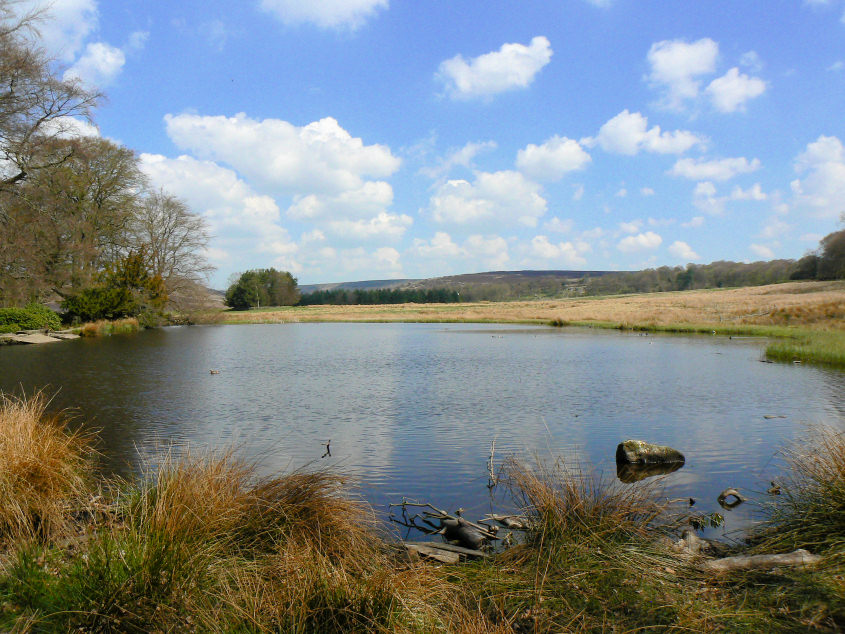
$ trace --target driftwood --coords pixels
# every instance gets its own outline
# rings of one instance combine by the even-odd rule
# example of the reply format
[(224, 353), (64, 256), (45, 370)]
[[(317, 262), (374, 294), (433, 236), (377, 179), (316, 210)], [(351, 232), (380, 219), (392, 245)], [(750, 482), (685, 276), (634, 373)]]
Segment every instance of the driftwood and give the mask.
[(484, 522), (492, 520), (511, 530), (526, 530), (529, 528), (528, 521), (525, 517), (514, 515), (508, 515), (490, 514), (480, 521)]
[(718, 503), (724, 508), (731, 509), (742, 504), (745, 500), (735, 488), (727, 488), (717, 498)]
[[(421, 503), (403, 500), (403, 502), (389, 505), (390, 508), (397, 507), (402, 508), (402, 518), (396, 518), (391, 513), (390, 520), (409, 528), (413, 528), (428, 535), (439, 534), (448, 540), (468, 549), (477, 550), (490, 541), (498, 539), (497, 535), (498, 527), (472, 522), (460, 516), (460, 510), (453, 515), (428, 503)], [(421, 513), (408, 515), (408, 507), (422, 509)]]
[(781, 566), (806, 567), (814, 565), (820, 561), (821, 557), (814, 555), (803, 549), (799, 549), (793, 552), (781, 554), (742, 556), (736, 556), (706, 561), (701, 565), (702, 569), (709, 572), (722, 573), (736, 571), (769, 569)]
[(479, 550), (466, 548), (446, 543), (424, 542), (403, 542), (403, 545), (408, 551), (440, 561), (444, 563), (456, 563), (461, 558), (478, 559), (490, 557), (487, 553)]

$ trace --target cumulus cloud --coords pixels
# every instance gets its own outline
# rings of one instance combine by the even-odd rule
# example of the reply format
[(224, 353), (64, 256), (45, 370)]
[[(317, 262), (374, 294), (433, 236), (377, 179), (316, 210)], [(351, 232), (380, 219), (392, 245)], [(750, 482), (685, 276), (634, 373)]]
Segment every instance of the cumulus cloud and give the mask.
[(419, 171), (424, 175), (434, 179), (438, 179), (448, 174), (454, 167), (459, 167), (472, 168), (475, 157), (480, 153), (495, 149), (498, 145), (493, 141), (486, 141), (484, 142), (470, 142), (460, 148), (452, 150), (433, 167), (424, 167)]
[(510, 259), (507, 240), (499, 236), (474, 234), (469, 236), (461, 245), (454, 242), (448, 233), (438, 231), (431, 240), (416, 238), (409, 250), (411, 254), (427, 260), (440, 261), (447, 259), (463, 261), (466, 265), (482, 268), (503, 268)]
[(103, 87), (109, 84), (120, 74), (126, 61), (125, 53), (120, 49), (103, 42), (95, 42), (87, 45), (83, 54), (64, 74), (64, 79), (77, 79), (88, 85)]
[(753, 186), (746, 190), (743, 190), (740, 186), (735, 186), (732, 191), (730, 196), (732, 200), (762, 201), (767, 200), (768, 196), (762, 189), (759, 183), (755, 183)]
[(596, 138), (584, 140), (591, 144), (598, 144), (604, 151), (627, 155), (635, 155), (641, 151), (665, 154), (680, 154), (698, 145), (704, 145), (707, 140), (691, 132), (680, 130), (662, 132), (660, 126), (656, 125), (649, 129), (647, 117), (638, 112), (631, 113), (626, 109), (602, 125)]
[(754, 158), (750, 161), (744, 157), (709, 160), (687, 158), (678, 160), (668, 174), (692, 180), (697, 180), (701, 181), (708, 180), (723, 181), (731, 179), (737, 175), (756, 171), (761, 165), (759, 159)]
[(845, 199), (845, 149), (838, 137), (822, 135), (815, 141), (808, 144), (803, 152), (796, 157), (794, 166), (797, 173), (803, 177), (792, 181), (791, 186), (795, 204), (806, 209), (815, 216), (823, 218), (835, 218), (842, 212)]
[(653, 44), (648, 53), (647, 58), (651, 68), (649, 78), (652, 84), (664, 88), (663, 105), (672, 109), (680, 109), (686, 100), (693, 99), (699, 95), (701, 84), (700, 77), (715, 72), (719, 49), (718, 44), (710, 38), (703, 38), (691, 43), (681, 40), (665, 40)]
[(231, 170), (210, 162), (183, 155), (175, 159), (156, 154), (140, 154), (140, 167), (154, 186), (163, 188), (186, 201), (193, 211), (200, 214), (208, 221), (212, 234), (216, 236), (216, 248), (225, 253), (240, 251), (265, 253), (278, 258), (282, 257), (290, 270), (299, 270), (298, 264), (292, 259), (298, 248), (291, 240), (286, 230), (280, 223), (280, 210), (273, 198), (257, 193)]
[(404, 214), (398, 215), (385, 212), (381, 212), (378, 216), (365, 220), (335, 220), (327, 222), (327, 229), (336, 235), (345, 239), (366, 240), (375, 238), (385, 240), (399, 240), (414, 221), (410, 216)]
[(706, 219), (702, 216), (696, 216), (692, 218), (689, 221), (681, 224), (682, 227), (687, 228), (699, 228), (704, 225)]
[(720, 112), (727, 113), (744, 110), (746, 102), (763, 94), (768, 86), (763, 79), (750, 77), (741, 73), (738, 68), (734, 67), (721, 77), (713, 80), (708, 86), (706, 91), (714, 107)]
[(571, 232), (574, 226), (574, 221), (571, 219), (567, 219), (563, 220), (557, 217), (554, 217), (543, 223), (543, 229), (548, 232), (555, 233), (567, 233)]
[(700, 256), (690, 247), (690, 245), (683, 241), (675, 241), (669, 246), (668, 250), (670, 254), (682, 261), (687, 262), (691, 262), (699, 259)]
[(365, 145), (360, 138), (352, 137), (334, 118), (328, 117), (301, 127), (280, 119), (253, 120), (240, 112), (233, 117), (186, 114), (165, 116), (167, 133), (176, 145), (184, 150), (189, 150), (201, 158), (225, 162), (251, 181), (268, 190), (289, 193), (318, 193), (333, 194), (361, 188), (366, 177), (384, 178), (391, 175), (399, 168), (400, 160), (392, 154), (389, 148), (380, 144)]
[(625, 253), (629, 253), (647, 250), (651, 250), (659, 247), (663, 240), (661, 236), (651, 231), (647, 231), (636, 235), (627, 236), (619, 241), (616, 248)]
[(576, 267), (585, 265), (587, 261), (582, 255), (590, 251), (590, 245), (583, 241), (569, 241), (553, 243), (544, 235), (538, 235), (531, 240), (527, 263), (541, 261), (546, 265), (563, 265)]
[(259, 7), (281, 20), (284, 24), (293, 25), (304, 23), (310, 23), (325, 29), (357, 29), (380, 10), (388, 8), (388, 0), (310, 0), (306, 2), (299, 0), (261, 0)]
[(570, 172), (584, 169), (591, 159), (588, 153), (584, 151), (578, 142), (572, 139), (555, 135), (548, 139), (541, 145), (530, 144), (518, 151), (516, 162), (517, 168), (531, 178), (541, 181), (557, 181)]
[(96, 0), (27, 0), (20, 5), (19, 13), (43, 9), (45, 19), (39, 25), (40, 38), (39, 43), (52, 56), (65, 63), (73, 63), (83, 48), (85, 41), (98, 27), (98, 10)]
[(340, 216), (344, 217), (373, 218), (383, 213), (393, 202), (393, 189), (388, 183), (381, 181), (364, 182), (360, 187), (344, 191), (334, 195), (322, 194), (295, 195), (293, 204), (288, 208), (287, 213), (292, 218), (314, 220)]
[(767, 246), (759, 244), (750, 244), (750, 250), (758, 257), (766, 259), (773, 259), (775, 255), (772, 249)]
[(437, 78), (444, 83), (448, 94), (455, 99), (469, 99), (479, 97), (487, 97), (511, 90), (529, 87), (538, 72), (549, 63), (553, 52), (549, 40), (542, 36), (535, 36), (528, 46), (517, 43), (509, 43), (502, 45), (500, 49), (468, 60), (459, 55), (441, 63), (437, 73)]
[(471, 224), (494, 221), (504, 224), (518, 223), (527, 226), (536, 226), (538, 218), (546, 212), (548, 202), (540, 195), (541, 189), (539, 185), (525, 178), (521, 173), (513, 171), (500, 171), (495, 173), (477, 172), (473, 183), (463, 180), (450, 180), (439, 187), (431, 198), (430, 207), (433, 218), (439, 223)]
[(41, 131), (45, 136), (54, 136), (58, 138), (68, 139), (84, 137), (99, 137), (100, 133), (99, 129), (91, 123), (74, 117), (66, 116), (62, 116), (48, 121), (42, 126)]

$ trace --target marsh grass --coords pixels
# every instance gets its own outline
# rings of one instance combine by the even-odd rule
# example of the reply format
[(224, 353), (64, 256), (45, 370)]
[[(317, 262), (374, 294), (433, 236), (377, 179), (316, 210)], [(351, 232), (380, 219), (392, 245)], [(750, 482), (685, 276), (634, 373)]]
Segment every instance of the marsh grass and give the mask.
[(138, 319), (132, 317), (115, 320), (101, 320), (94, 322), (88, 322), (76, 329), (81, 336), (86, 337), (100, 337), (109, 336), (117, 334), (129, 334), (140, 331), (141, 327)]
[(40, 392), (30, 397), (16, 397), (0, 393), (0, 540), (49, 540), (65, 534), (72, 528), (71, 513), (84, 502), (91, 485), (94, 450), (91, 437), (82, 433), (68, 431), (62, 417), (46, 414), (48, 399)]

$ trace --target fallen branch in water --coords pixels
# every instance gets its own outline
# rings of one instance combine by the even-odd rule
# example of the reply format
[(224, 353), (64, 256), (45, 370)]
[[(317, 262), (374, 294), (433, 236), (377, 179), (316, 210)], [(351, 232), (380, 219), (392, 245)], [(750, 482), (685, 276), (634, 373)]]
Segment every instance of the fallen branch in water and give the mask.
[[(460, 510), (454, 516), (428, 503), (421, 503), (404, 500), (400, 503), (389, 504), (389, 508), (402, 507), (402, 518), (395, 518), (391, 512), (390, 520), (407, 527), (416, 529), (427, 535), (439, 534), (449, 541), (457, 542), (461, 546), (476, 550), (491, 540), (498, 539), (497, 535), (498, 527), (472, 522), (460, 516)], [(429, 509), (413, 515), (408, 514), (408, 507), (423, 509)]]

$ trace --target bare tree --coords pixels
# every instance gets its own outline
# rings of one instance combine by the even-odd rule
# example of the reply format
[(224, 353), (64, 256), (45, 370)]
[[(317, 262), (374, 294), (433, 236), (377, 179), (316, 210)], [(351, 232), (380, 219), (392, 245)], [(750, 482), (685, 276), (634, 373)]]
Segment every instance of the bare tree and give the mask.
[(192, 212), (183, 200), (161, 190), (148, 194), (140, 207), (133, 234), (136, 246), (145, 248), (152, 273), (157, 274), (164, 280), (168, 295), (177, 309), (195, 305), (207, 292), (203, 285), (214, 268), (208, 261), (205, 254), (210, 238), (207, 226), (203, 218)]
[(33, 43), (31, 36), (37, 33), (37, 22), (41, 17), (38, 12), (20, 13), (21, 3), (15, 0), (0, 0), (0, 165), (0, 193), (14, 191), (15, 186), (35, 172), (62, 164), (72, 155), (73, 147), (52, 143), (55, 139), (64, 136), (68, 130), (68, 117), (81, 117), (89, 121), (91, 111), (100, 97), (98, 93), (87, 90), (77, 80), (61, 80), (53, 73), (47, 55)]

